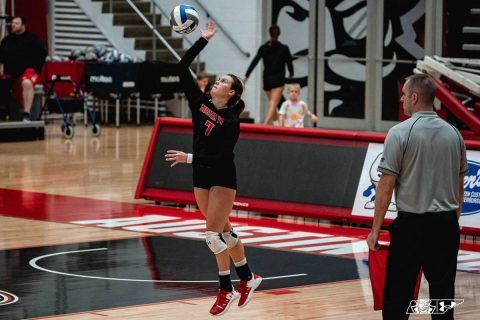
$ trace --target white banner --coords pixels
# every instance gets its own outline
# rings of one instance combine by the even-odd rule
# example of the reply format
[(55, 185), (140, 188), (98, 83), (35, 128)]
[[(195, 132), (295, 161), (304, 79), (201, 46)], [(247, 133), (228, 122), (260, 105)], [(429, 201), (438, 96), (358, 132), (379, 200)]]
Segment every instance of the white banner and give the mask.
[[(352, 215), (373, 217), (374, 213), (375, 191), (375, 186), (379, 179), (379, 175), (377, 169), (383, 149), (383, 144), (374, 143), (370, 143), (366, 155), (352, 211)], [(465, 188), (464, 195), (464, 199), (460, 221), (460, 225), (464, 227), (480, 228), (480, 151), (467, 150), (467, 156), (469, 171), (465, 177), (464, 182)], [(397, 214), (393, 195), (392, 200), (387, 213), (386, 218), (391, 219), (395, 218)]]

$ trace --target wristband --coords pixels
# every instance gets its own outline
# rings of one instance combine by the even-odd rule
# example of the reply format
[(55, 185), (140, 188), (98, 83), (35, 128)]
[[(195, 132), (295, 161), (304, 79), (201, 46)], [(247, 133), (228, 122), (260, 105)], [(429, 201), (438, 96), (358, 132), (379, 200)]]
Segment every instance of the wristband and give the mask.
[(187, 163), (191, 164), (193, 160), (193, 154), (189, 153), (187, 155)]

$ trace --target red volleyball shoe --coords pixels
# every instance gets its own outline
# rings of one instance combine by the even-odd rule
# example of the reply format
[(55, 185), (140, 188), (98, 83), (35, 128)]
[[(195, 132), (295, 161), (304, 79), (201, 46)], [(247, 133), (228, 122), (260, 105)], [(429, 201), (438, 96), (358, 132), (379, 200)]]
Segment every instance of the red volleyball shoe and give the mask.
[(232, 303), (233, 302), (240, 297), (240, 294), (232, 288), (232, 291), (230, 292), (225, 291), (221, 289), (218, 289), (216, 301), (210, 310), (210, 314), (215, 315), (213, 316), (218, 316), (222, 315), (227, 312), (229, 308)]
[(240, 281), (240, 285), (239, 289), (240, 297), (238, 305), (241, 308), (246, 306), (249, 302), (253, 296), (254, 291), (258, 288), (262, 281), (262, 277), (254, 273), (252, 273), (252, 279), (248, 280), (249, 281), (245, 280)]

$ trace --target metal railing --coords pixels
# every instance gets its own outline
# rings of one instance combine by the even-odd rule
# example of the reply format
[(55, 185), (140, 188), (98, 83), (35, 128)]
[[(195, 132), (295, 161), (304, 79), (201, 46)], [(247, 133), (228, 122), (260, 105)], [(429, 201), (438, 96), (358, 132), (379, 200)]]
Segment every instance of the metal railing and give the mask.
[[(165, 17), (169, 22), (170, 17), (168, 13), (163, 10), (157, 3), (155, 0), (151, 0), (152, 6), (152, 14), (154, 14), (155, 13), (154, 8), (158, 9), (162, 16)], [(184, 37), (183, 40), (184, 40), (190, 45), (194, 44), (193, 43), (191, 40), (186, 37)]]
[[(153, 33), (165, 46), (172, 54), (179, 62), (181, 58), (175, 50), (158, 31), (156, 28), (145, 16), (131, 0), (126, 0), (126, 1), (135, 12), (144, 22), (150, 29)], [(191, 69), (190, 71), (193, 77), (196, 77), (196, 75)], [(156, 11), (152, 9), (154, 13)], [(155, 14), (152, 15), (155, 16)]]
[[(158, 9), (162, 16), (163, 18), (164, 16), (168, 22), (170, 18), (170, 17), (168, 13), (167, 13), (157, 4), (155, 0), (151, 0), (151, 12), (153, 16), (152, 22), (153, 26), (156, 30), (157, 27), (156, 22), (156, 9)], [(153, 50), (152, 57), (153, 55), (153, 60), (155, 60), (156, 54), (156, 41), (155, 36), (156, 35), (152, 34), (152, 46)], [(198, 74), (200, 71), (200, 53), (197, 57), (196, 62), (196, 73)], [(188, 44), (190, 46), (193, 44), (191, 40), (190, 41), (187, 37), (183, 37), (182, 40), (185, 40)]]
[(201, 1), (202, 0), (194, 0), (205, 13), (209, 19), (210, 18), (215, 22), (217, 26), (227, 37), (239, 50), (241, 53), (247, 57), (250, 57), (250, 53), (242, 48), (238, 43), (231, 35), (227, 30), (206, 8)]
[(145, 16), (137, 7), (131, 0), (126, 0), (126, 1), (130, 6), (144, 22), (150, 29), (153, 33), (165, 46), (173, 55), (180, 62), (181, 58), (178, 54), (158, 31), (156, 28)]

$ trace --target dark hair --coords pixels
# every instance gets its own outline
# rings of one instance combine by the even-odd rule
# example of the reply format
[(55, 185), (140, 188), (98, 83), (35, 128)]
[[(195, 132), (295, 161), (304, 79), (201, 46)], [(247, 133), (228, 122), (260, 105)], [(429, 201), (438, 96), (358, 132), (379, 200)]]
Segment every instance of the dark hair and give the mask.
[(22, 24), (26, 25), (24, 24), (26, 24), (26, 20), (25, 17), (21, 16), (16, 16), (12, 17), (12, 20), (16, 19), (20, 19)]
[(205, 79), (209, 80), (208, 81), (204, 89), (204, 94), (209, 95), (210, 93), (211, 88), (210, 77), (207, 73), (205, 73), (201, 72), (203, 73), (198, 73), (197, 76), (196, 80), (199, 81)]
[(245, 107), (245, 103), (244, 102), (241, 98), (242, 94), (243, 94), (244, 86), (241, 80), (236, 76), (232, 74), (227, 74), (232, 80), (231, 89), (235, 91), (235, 95), (231, 97), (227, 103), (228, 106), (235, 109), (238, 115), (240, 115), (243, 111)]
[(269, 33), (272, 39), (273, 40), (277, 40), (280, 34), (280, 29), (278, 25), (274, 24), (269, 27)]
[(406, 79), (408, 82), (408, 86), (407, 90), (408, 94), (412, 94), (414, 92), (418, 94), (420, 100), (426, 103), (433, 103), (435, 99), (435, 94), (436, 88), (435, 83), (432, 79), (428, 74), (422, 74), (415, 74), (408, 77)]
[(195, 79), (200, 80), (207, 78), (209, 78), (209, 75), (205, 73), (202, 72), (197, 74), (197, 78)]

